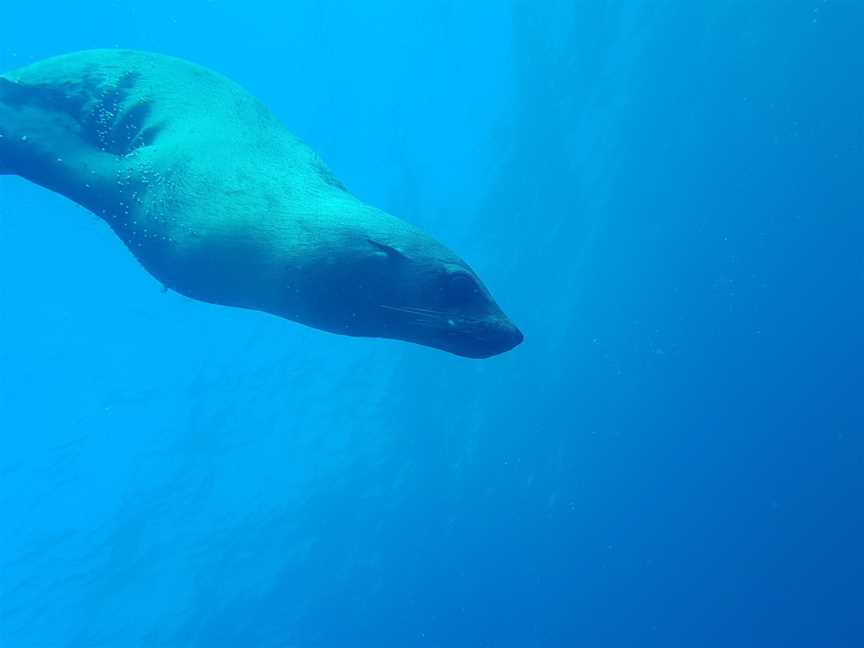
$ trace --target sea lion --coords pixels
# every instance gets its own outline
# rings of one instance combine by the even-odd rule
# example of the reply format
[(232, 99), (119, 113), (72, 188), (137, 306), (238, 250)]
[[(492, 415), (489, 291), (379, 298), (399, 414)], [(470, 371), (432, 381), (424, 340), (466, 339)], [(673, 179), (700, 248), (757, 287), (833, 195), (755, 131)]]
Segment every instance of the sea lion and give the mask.
[(91, 50), (50, 58), (0, 76), (0, 173), (16, 174), (67, 197), (104, 219), (149, 272), (170, 289), (197, 300), (267, 312), (320, 329), (347, 335), (400, 339), (479, 359), (507, 351), (522, 342), (522, 334), (507, 318), (473, 270), (446, 247), (417, 228), (357, 199), (335, 178), (314, 151), (289, 132), (258, 100), (232, 81), (204, 67), (165, 55), (125, 50)]

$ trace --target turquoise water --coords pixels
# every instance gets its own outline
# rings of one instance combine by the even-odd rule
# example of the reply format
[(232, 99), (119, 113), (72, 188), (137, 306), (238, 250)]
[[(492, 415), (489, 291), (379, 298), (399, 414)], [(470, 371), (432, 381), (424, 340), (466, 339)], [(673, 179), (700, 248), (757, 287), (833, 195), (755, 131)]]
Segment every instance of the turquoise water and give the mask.
[(66, 51), (119, 45), (193, 59), (241, 82), (319, 153), (354, 194), (433, 233), (473, 265), (526, 336), (520, 348), (477, 362), (398, 342), (338, 337), (262, 314), (197, 303), (161, 289), (99, 220), (67, 200), (14, 177), (0, 177), (0, 647), (287, 647), (864, 646), (864, 425), (862, 325), (864, 321), (864, 48), (864, 6), (852, 1), (570, 2), (162, 2), (4, 4), (0, 26), (0, 71)]

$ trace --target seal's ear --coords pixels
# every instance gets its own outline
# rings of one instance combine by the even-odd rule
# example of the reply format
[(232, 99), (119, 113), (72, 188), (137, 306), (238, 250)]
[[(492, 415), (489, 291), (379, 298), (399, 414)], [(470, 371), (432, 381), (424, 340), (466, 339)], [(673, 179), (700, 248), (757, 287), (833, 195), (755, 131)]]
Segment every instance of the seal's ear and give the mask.
[(13, 93), (18, 85), (4, 77), (0, 76), (0, 92), (5, 94), (10, 92), (10, 89)]
[(18, 83), (12, 81), (4, 77), (0, 77), (0, 101), (12, 105), (16, 105), (25, 102), (30, 94), (30, 89)]
[(381, 252), (385, 253), (391, 260), (401, 260), (408, 258), (400, 250), (394, 247), (374, 240), (367, 237), (367, 241), (374, 247)]

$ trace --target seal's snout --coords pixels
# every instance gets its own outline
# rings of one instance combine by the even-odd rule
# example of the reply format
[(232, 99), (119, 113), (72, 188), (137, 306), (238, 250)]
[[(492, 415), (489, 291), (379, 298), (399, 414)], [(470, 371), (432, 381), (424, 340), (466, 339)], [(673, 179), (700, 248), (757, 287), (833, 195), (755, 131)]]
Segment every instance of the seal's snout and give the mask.
[(489, 335), (486, 339), (486, 347), (489, 352), (488, 356), (495, 355), (509, 351), (521, 344), (524, 339), (522, 332), (511, 322), (505, 321), (495, 328), (494, 332)]
[(524, 338), (522, 332), (507, 319), (494, 321), (485, 326), (455, 333), (446, 341), (442, 348), (460, 356), (471, 358), (482, 359), (501, 354), (511, 350), (520, 344)]
[(506, 335), (506, 342), (505, 340), (506, 350), (510, 350), (521, 344), (524, 340), (524, 336), (521, 330), (511, 323), (509, 330)]

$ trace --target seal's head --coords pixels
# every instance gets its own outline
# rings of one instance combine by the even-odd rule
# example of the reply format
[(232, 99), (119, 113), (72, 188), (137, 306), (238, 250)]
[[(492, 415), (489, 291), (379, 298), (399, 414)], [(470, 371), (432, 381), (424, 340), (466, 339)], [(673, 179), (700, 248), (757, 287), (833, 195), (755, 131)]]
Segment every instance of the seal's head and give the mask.
[[(506, 316), (473, 270), (450, 250), (419, 230), (378, 210), (373, 218), (365, 220), (361, 228), (355, 221), (350, 228), (340, 230), (333, 243), (319, 250), (312, 268), (306, 266), (303, 276), (317, 285), (304, 292), (312, 298), (304, 300), (306, 317), (293, 317), (319, 328), (349, 335), (398, 339), (444, 350), (464, 357), (485, 358), (508, 351), (522, 342), (522, 333)], [(319, 289), (325, 284), (329, 286), (328, 291)], [(326, 252), (332, 244), (333, 254)]]

